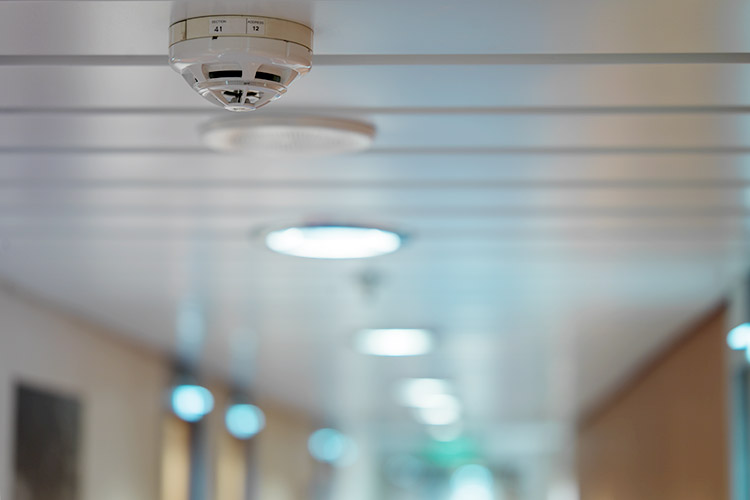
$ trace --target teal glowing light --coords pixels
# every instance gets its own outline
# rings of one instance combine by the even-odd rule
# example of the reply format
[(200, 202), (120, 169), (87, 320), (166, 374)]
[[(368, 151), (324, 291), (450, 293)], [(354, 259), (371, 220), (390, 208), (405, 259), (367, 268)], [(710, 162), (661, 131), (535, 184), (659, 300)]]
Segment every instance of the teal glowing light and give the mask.
[(179, 385), (173, 389), (171, 397), (172, 408), (175, 414), (181, 419), (188, 422), (198, 422), (206, 415), (212, 411), (214, 406), (214, 400), (213, 396), (209, 390), (203, 387), (196, 385)]
[(227, 430), (235, 437), (239, 439), (249, 439), (259, 433), (265, 426), (265, 416), (261, 409), (253, 405), (247, 404), (236, 404), (229, 407), (226, 414), (225, 419)]
[(435, 441), (430, 441), (422, 453), (422, 457), (429, 463), (442, 468), (451, 468), (473, 463), (480, 458), (479, 447), (475, 442), (464, 436), (447, 442)]

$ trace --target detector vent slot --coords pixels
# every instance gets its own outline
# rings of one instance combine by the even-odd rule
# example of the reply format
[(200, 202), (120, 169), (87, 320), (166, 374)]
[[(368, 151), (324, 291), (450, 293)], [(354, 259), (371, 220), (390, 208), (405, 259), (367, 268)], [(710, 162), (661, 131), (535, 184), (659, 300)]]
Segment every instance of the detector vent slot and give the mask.
[(269, 73), (268, 72), (258, 71), (255, 75), (256, 80), (257, 79), (270, 81), (277, 82), (281, 82), (281, 78), (280, 76)]
[(243, 70), (219, 70), (217, 71), (209, 71), (208, 76), (209, 79), (225, 79), (238, 78), (242, 78), (243, 74)]

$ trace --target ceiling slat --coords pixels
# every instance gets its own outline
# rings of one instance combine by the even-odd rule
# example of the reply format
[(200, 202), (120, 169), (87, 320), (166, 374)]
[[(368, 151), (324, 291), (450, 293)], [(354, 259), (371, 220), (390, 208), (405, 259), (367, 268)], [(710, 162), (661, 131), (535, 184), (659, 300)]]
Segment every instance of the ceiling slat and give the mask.
[[(750, 53), (590, 53), (586, 54), (325, 54), (314, 56), (313, 66), (469, 66), (568, 65), (613, 65), (728, 64), (750, 64)], [(168, 65), (167, 55), (0, 55), (0, 66), (138, 66), (143, 67)]]

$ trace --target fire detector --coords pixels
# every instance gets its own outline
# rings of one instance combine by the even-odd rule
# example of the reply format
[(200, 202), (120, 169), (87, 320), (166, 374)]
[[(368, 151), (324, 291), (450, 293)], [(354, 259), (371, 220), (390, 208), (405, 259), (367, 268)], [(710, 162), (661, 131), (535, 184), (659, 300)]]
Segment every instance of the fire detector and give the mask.
[(291, 83), (311, 70), (313, 33), (312, 29), (298, 22), (270, 17), (243, 15), (222, 15), (194, 17), (177, 21), (170, 26), (170, 64), (196, 92), (211, 102), (231, 111), (244, 111), (255, 110), (282, 96)]

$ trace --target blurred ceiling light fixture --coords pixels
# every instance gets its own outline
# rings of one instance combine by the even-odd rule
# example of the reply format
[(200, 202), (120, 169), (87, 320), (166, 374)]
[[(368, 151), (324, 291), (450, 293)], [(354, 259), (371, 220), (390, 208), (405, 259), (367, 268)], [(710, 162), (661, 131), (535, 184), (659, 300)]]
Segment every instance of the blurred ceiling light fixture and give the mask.
[(181, 419), (187, 422), (193, 423), (199, 421), (213, 410), (214, 406), (214, 398), (210, 391), (204, 387), (198, 385), (188, 384), (174, 386), (171, 396), (171, 403), (174, 413)]
[(449, 500), (491, 500), (495, 498), (494, 489), (494, 479), (491, 471), (484, 466), (471, 464), (473, 465), (465, 465), (457, 469), (453, 474), (450, 481), (452, 493)]
[(443, 426), (455, 424), (460, 421), (462, 410), (461, 405), (457, 398), (448, 394), (437, 394), (425, 399), (421, 406), (414, 409), (415, 417), (423, 424), (434, 426)]
[(396, 396), (399, 402), (405, 406), (416, 408), (425, 407), (429, 405), (433, 397), (437, 395), (442, 395), (451, 394), (453, 390), (452, 384), (446, 380), (431, 378), (421, 378), (417, 379), (410, 379), (400, 382), (396, 389)]
[(269, 232), (265, 237), (266, 245), (275, 252), (292, 256), (321, 259), (348, 259), (367, 258), (385, 255), (394, 252), (400, 248), (404, 240), (403, 236), (392, 231), (370, 227), (350, 225), (324, 224), (311, 224), (280, 229)]
[(356, 460), (358, 452), (356, 444), (348, 437), (336, 430), (328, 428), (318, 430), (311, 435), (308, 441), (308, 448), (311, 455), (314, 459), (320, 462), (336, 466), (345, 466), (350, 465)]
[(750, 323), (743, 323), (730, 330), (727, 336), (727, 343), (730, 348), (734, 350), (745, 350), (749, 362), (750, 360)]
[(242, 153), (273, 158), (286, 157), (299, 158), (331, 156), (361, 152), (370, 148), (375, 138), (375, 130), (372, 125), (354, 120), (326, 117), (268, 116), (223, 118), (209, 122), (200, 129), (203, 140), (210, 149), (226, 153)]
[(355, 347), (360, 353), (377, 356), (399, 357), (424, 355), (432, 351), (434, 347), (434, 336), (430, 330), (422, 329), (369, 329), (358, 332), (354, 340)]
[(225, 424), (230, 434), (239, 439), (245, 440), (251, 438), (263, 430), (265, 426), (265, 416), (262, 410), (254, 405), (246, 404), (234, 404), (228, 408), (225, 417)]

